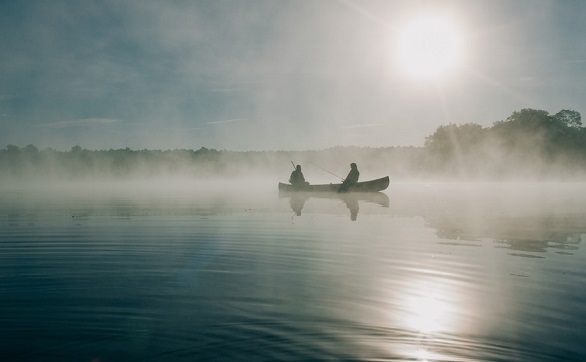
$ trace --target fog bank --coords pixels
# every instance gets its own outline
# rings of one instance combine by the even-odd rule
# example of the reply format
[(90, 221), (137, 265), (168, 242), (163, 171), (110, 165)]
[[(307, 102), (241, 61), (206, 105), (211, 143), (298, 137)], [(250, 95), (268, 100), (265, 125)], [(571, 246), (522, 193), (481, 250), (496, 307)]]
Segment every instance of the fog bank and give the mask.
[(525, 180), (532, 181), (578, 181), (586, 179), (586, 129), (582, 126), (580, 113), (565, 109), (553, 115), (541, 110), (523, 109), (514, 113), (505, 120), (496, 122), (488, 129), (474, 123), (442, 125), (427, 138), (423, 147), (337, 147), (321, 150), (293, 151), (251, 151), (241, 152), (215, 149), (137, 150), (130, 149), (90, 150), (77, 146), (68, 151), (49, 149), (40, 150), (32, 144), (22, 148), (11, 144), (0, 150), (0, 179), (3, 184), (43, 183), (53, 181), (83, 181), (177, 179), (198, 180), (222, 179), (227, 180), (277, 180), (286, 182), (295, 165), (301, 165), (306, 179), (311, 183), (338, 182), (348, 174), (350, 162), (357, 163), (363, 180), (390, 175), (392, 180), (495, 181)]

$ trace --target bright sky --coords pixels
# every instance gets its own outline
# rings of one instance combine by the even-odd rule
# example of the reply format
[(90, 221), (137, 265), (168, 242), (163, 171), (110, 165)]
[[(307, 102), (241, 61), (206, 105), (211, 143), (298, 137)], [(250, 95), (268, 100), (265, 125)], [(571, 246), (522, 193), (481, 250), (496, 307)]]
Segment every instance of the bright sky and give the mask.
[(211, 148), (237, 150), (283, 150), (320, 149), (340, 145), (375, 146), (419, 146), (440, 124), (472, 122), (487, 126), (523, 108), (538, 108), (554, 113), (562, 109), (572, 109), (586, 115), (586, 1), (485, 0), (435, 1), (395, 0), (186, 1), (56, 0), (0, 1), (0, 149), (9, 144), (68, 150), (77, 143), (87, 149), (129, 148), (142, 149)]

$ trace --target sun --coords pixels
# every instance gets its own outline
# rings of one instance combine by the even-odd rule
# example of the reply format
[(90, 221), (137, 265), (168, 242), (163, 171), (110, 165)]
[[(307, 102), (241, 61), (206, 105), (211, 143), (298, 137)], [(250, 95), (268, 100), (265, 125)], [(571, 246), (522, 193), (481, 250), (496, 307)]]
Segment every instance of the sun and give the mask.
[(420, 16), (407, 22), (400, 28), (396, 35), (394, 51), (396, 64), (400, 72), (415, 78), (424, 79), (435, 79), (447, 76), (462, 61), (462, 42), (461, 35), (454, 22), (447, 17), (433, 16)]

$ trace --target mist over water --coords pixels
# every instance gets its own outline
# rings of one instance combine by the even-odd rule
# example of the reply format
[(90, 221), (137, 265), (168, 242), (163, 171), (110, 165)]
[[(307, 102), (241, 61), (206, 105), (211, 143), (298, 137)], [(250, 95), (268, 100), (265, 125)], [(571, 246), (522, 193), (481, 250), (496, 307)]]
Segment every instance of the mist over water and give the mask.
[(405, 360), (428, 361), (480, 360), (580, 361), (585, 357), (580, 326), (586, 321), (583, 290), (586, 234), (586, 185), (579, 183), (392, 183), (385, 192), (350, 200), (337, 196), (304, 196), (299, 211), (299, 200), (277, 191), (276, 180), (161, 180), (47, 185), (43, 188), (13, 187), (0, 190), (0, 304), (2, 308), (0, 355), (4, 360), (44, 361), (203, 360)]
[(444, 181), (505, 181), (554, 182), (583, 181), (586, 174), (586, 128), (582, 126), (581, 113), (565, 109), (553, 114), (543, 110), (526, 108), (514, 112), (505, 120), (494, 122), (490, 128), (473, 123), (440, 125), (434, 133), (426, 137), (424, 147), (364, 147), (342, 146), (319, 150), (291, 151), (252, 151), (240, 152), (214, 149), (136, 150), (129, 149), (89, 150), (76, 145), (69, 151), (59, 151), (49, 148), (40, 150), (32, 144), (25, 147), (9, 145), (0, 150), (0, 181), (6, 184), (82, 181), (143, 180), (161, 179), (165, 181), (178, 178), (203, 180), (216, 179), (270, 179), (286, 177), (292, 168), (302, 164), (309, 183), (338, 182), (345, 177), (350, 163), (357, 163), (363, 181), (389, 175), (395, 180)]
[[(585, 255), (586, 229), (586, 128), (582, 122), (586, 50), (583, 43), (585, 2), (423, 1), (110, 1), (74, 2), (0, 1), (0, 361), (393, 361), (586, 361)], [(343, 191), (334, 185), (349, 178), (350, 165), (358, 165), (361, 181), (390, 177), (390, 186), (382, 192), (280, 192), (294, 168), (303, 167), (293, 180)]]

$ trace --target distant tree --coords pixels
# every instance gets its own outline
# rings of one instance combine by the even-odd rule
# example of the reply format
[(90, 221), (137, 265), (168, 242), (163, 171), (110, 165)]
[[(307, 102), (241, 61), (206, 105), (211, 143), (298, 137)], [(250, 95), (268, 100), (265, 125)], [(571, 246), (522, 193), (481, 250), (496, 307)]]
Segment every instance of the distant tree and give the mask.
[(22, 149), (22, 153), (25, 159), (26, 158), (29, 162), (33, 162), (34, 165), (38, 165), (40, 161), (40, 153), (38, 149), (38, 148), (31, 144), (28, 145)]
[(521, 135), (527, 136), (531, 134), (538, 134), (545, 130), (549, 125), (551, 121), (551, 117), (547, 111), (531, 109), (526, 108), (519, 111), (516, 111), (504, 121), (498, 121), (493, 123), (493, 127), (491, 129), (492, 133), (504, 139), (513, 140)]
[(550, 117), (549, 113), (544, 110), (539, 110), (527, 108), (518, 111), (513, 112), (513, 114), (506, 119), (509, 124), (519, 125), (518, 126), (522, 125), (529, 126), (527, 125), (543, 124), (548, 122)]
[(558, 121), (570, 127), (577, 128), (582, 128), (581, 114), (579, 112), (571, 110), (566, 110), (564, 109), (554, 115), (553, 118)]
[(7, 153), (12, 154), (18, 153), (20, 150), (21, 149), (17, 146), (9, 144), (10, 145), (7, 145), (5, 149)]
[(444, 175), (459, 176), (463, 176), (473, 169), (477, 168), (479, 147), (484, 141), (485, 130), (482, 126), (472, 123), (467, 123), (459, 125), (451, 124), (445, 126), (441, 126), (430, 136), (425, 139), (424, 147), (426, 152), (426, 163), (428, 169), (438, 171)]
[(426, 137), (424, 145), (427, 149), (433, 152), (437, 152), (441, 155), (450, 156), (457, 152), (469, 151), (471, 149), (481, 141), (484, 134), (484, 130), (482, 126), (472, 123), (468, 123), (460, 125), (450, 124), (446, 126), (439, 126), (431, 136)]
[(29, 144), (22, 150), (29, 154), (37, 154), (39, 152), (38, 148), (31, 144)]
[(574, 165), (584, 165), (586, 158), (586, 129), (582, 127), (580, 112), (563, 110), (553, 115), (544, 110), (526, 108), (513, 112), (506, 120), (494, 122), (492, 127), (484, 128), (479, 125), (471, 123), (460, 125), (451, 124), (438, 127), (436, 131), (425, 139), (424, 146), (429, 167), (447, 174), (474, 175), (490, 173), (501, 175), (522, 170), (528, 174), (541, 174), (548, 169), (557, 169)]
[(506, 150), (511, 151), (528, 153), (541, 148), (547, 138), (547, 133), (550, 133), (552, 125), (552, 119), (548, 112), (543, 110), (527, 109), (523, 109), (519, 111), (516, 111), (504, 121), (495, 121), (490, 129), (490, 134), (493, 140)]
[(20, 175), (23, 167), (23, 157), (20, 147), (10, 144), (5, 147), (5, 149), (0, 151), (0, 176), (11, 173), (15, 175)]

